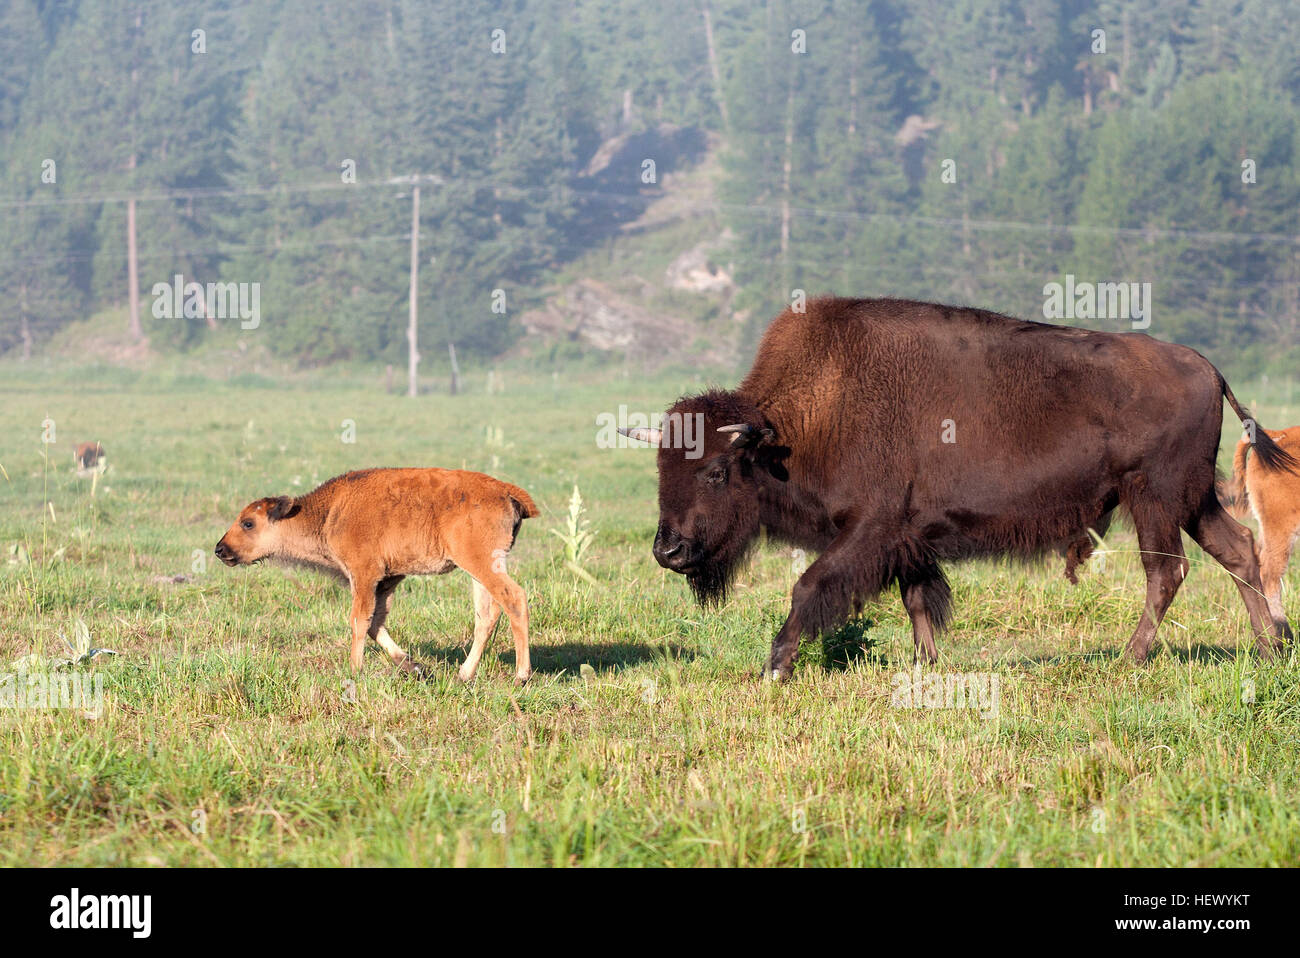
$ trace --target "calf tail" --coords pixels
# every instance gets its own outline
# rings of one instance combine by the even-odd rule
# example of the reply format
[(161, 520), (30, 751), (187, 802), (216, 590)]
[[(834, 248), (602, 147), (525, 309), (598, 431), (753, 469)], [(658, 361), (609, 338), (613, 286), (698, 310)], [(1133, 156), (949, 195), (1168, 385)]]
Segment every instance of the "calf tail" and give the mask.
[(526, 491), (519, 487), (509, 483), (502, 483), (506, 488), (507, 494), (513, 502), (520, 520), (540, 516), (540, 511), (531, 497)]
[(1272, 439), (1247, 411), (1241, 407), (1220, 373), (1219, 380), (1222, 393), (1245, 428), (1244, 440), (1253, 448), (1259, 462), (1266, 470), (1273, 471), (1284, 470), (1300, 474), (1300, 463)]
[(1245, 482), (1245, 474), (1247, 459), (1251, 446), (1248, 440), (1244, 438), (1238, 443), (1234, 454), (1232, 475), (1227, 481), (1219, 483), (1217, 489), (1221, 502), (1230, 514), (1239, 519), (1246, 517), (1248, 507), (1248, 492)]

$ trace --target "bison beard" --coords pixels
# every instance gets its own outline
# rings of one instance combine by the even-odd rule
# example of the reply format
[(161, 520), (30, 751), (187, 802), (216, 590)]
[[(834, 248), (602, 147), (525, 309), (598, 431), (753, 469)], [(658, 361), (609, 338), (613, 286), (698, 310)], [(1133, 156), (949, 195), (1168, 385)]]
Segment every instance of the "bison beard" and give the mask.
[(753, 542), (748, 542), (727, 551), (708, 555), (686, 573), (687, 582), (697, 602), (703, 606), (718, 607), (725, 601), (737, 574), (753, 550)]
[[(1264, 603), (1251, 534), (1223, 511), (1215, 494), (1215, 464), (1225, 399), (1243, 422), (1250, 420), (1217, 370), (1193, 350), (1134, 334), (1114, 334), (1025, 322), (994, 313), (906, 301), (822, 299), (809, 302), (805, 313), (783, 312), (768, 328), (749, 374), (735, 391), (716, 390), (677, 401), (670, 414), (704, 417), (704, 447), (691, 457), (659, 439), (660, 521), (655, 554), (665, 566), (684, 573), (701, 604), (722, 601), (762, 526), (776, 539), (821, 553), (794, 584), (789, 616), (772, 643), (768, 675), (789, 677), (800, 639), (829, 631), (895, 583), (911, 621), (917, 659), (936, 660), (934, 637), (951, 616), (951, 591), (939, 563), (983, 556), (1031, 557), (1060, 550), (1072, 581), (1116, 507), (1132, 517), (1147, 578), (1146, 601), (1127, 648), (1134, 661), (1145, 661), (1166, 610), (1189, 568), (1181, 543), (1183, 530), (1230, 572), (1248, 611), (1259, 651), (1267, 657), (1280, 648), (1290, 627)], [(1261, 468), (1296, 470), (1295, 461), (1260, 429), (1251, 430)], [(686, 543), (690, 562), (674, 560), (678, 543)]]

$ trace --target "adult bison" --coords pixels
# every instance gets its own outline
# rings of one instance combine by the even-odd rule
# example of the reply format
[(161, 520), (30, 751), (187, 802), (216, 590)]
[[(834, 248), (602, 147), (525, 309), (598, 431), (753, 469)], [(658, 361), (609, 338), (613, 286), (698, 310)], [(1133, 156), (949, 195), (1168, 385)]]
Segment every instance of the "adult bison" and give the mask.
[(1127, 648), (1135, 661), (1145, 661), (1158, 627), (1188, 568), (1179, 532), (1182, 528), (1233, 575), (1247, 608), (1261, 654), (1270, 655), (1291, 633), (1284, 619), (1269, 616), (1249, 531), (1226, 515), (1215, 494), (1215, 465), (1225, 397), (1251, 434), (1259, 464), (1275, 471), (1296, 463), (1247, 417), (1218, 371), (1194, 350), (1136, 334), (1114, 334), (1021, 321), (988, 311), (898, 300), (830, 298), (809, 302), (804, 313), (787, 310), (771, 322), (750, 372), (735, 391), (711, 391), (677, 401), (659, 429), (626, 429), (625, 435), (658, 444), (660, 520), (652, 552), (663, 567), (684, 574), (700, 602), (721, 601), (761, 527), (785, 542), (821, 552), (793, 587), (791, 612), (773, 641), (767, 675), (789, 678), (801, 636), (824, 633), (896, 581), (911, 621), (917, 658), (937, 659), (934, 635), (949, 619), (951, 595), (941, 562), (1001, 554), (1029, 557), (1060, 548), (1069, 558), (1068, 573), (1092, 551), (1088, 529), (1104, 529), (1113, 509), (1125, 506), (1136, 528), (1147, 580), (1146, 604)]

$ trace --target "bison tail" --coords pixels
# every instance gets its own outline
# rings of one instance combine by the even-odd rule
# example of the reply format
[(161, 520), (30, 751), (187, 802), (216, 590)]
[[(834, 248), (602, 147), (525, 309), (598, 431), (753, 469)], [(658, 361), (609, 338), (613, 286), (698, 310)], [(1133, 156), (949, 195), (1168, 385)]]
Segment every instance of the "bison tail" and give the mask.
[(1300, 474), (1300, 462), (1273, 440), (1250, 414), (1241, 407), (1221, 374), (1219, 378), (1222, 393), (1246, 429), (1245, 441), (1251, 445), (1261, 465), (1270, 472), (1284, 470)]
[(1300, 463), (1288, 452), (1284, 449), (1264, 431), (1256, 426), (1253, 447), (1254, 451), (1259, 462), (1269, 471), (1278, 471), (1283, 470), (1295, 473), (1300, 473)]
[(1221, 502), (1230, 514), (1239, 519), (1246, 516), (1248, 505), (1248, 492), (1245, 482), (1245, 474), (1247, 458), (1251, 447), (1249, 441), (1244, 438), (1238, 444), (1234, 454), (1232, 476), (1226, 481), (1218, 484), (1218, 491)]

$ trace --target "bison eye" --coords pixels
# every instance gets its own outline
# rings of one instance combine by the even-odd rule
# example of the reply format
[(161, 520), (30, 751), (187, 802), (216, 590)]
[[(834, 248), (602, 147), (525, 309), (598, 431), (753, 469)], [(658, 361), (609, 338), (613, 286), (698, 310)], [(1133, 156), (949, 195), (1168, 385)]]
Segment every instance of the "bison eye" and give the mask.
[(250, 519), (245, 519), (240, 522), (241, 527), (245, 530), (252, 530), (254, 526), (254, 522)]
[(717, 464), (704, 471), (701, 477), (704, 481), (710, 484), (719, 484), (725, 482), (727, 477), (727, 470), (725, 466)]

